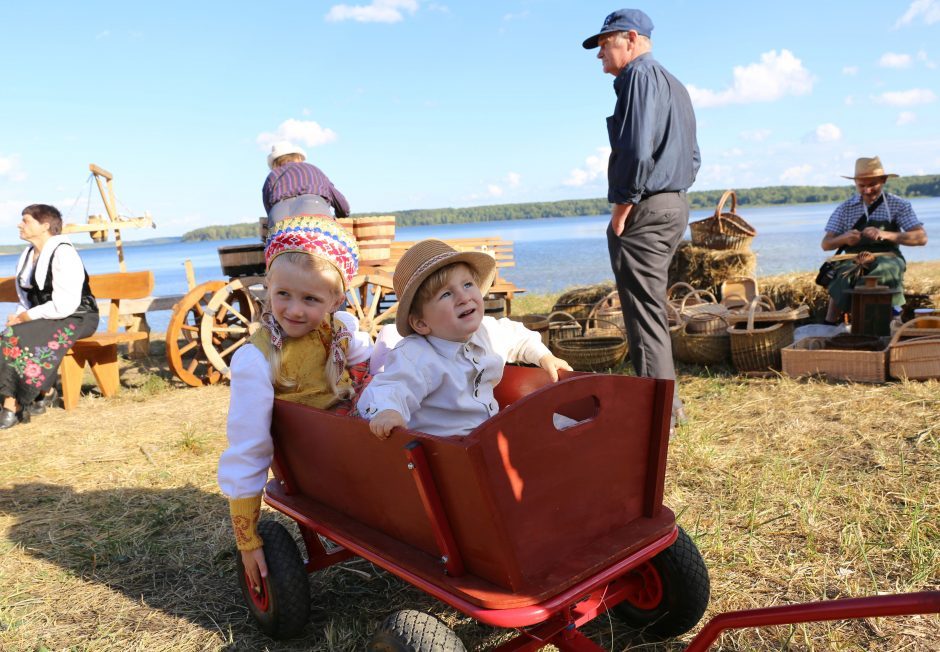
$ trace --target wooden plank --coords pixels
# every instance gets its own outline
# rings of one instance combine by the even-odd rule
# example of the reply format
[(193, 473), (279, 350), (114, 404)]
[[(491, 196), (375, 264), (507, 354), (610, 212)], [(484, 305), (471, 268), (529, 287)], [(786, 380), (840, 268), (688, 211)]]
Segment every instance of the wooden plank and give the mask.
[(152, 294), (154, 285), (153, 272), (149, 271), (123, 272), (94, 275), (90, 277), (91, 292), (97, 297), (112, 299), (137, 299), (146, 297)]

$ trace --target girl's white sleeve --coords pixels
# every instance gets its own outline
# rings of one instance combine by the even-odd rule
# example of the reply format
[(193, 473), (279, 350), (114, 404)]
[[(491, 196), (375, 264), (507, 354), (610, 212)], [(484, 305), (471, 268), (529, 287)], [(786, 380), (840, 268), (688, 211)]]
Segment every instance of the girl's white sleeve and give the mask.
[(347, 350), (347, 366), (352, 366), (369, 360), (373, 350), (373, 345), (369, 334), (359, 330), (359, 323), (357, 318), (353, 315), (345, 311), (339, 311), (335, 313), (336, 318), (343, 323), (350, 332), (352, 336), (350, 343)]
[(236, 350), (231, 363), (231, 380), (230, 401), (227, 423), (228, 448), (222, 453), (219, 463), (218, 480), (222, 492), (230, 499), (245, 498), (261, 494), (268, 477), (268, 472), (273, 456), (273, 443), (270, 432), (273, 407), (274, 393), (269, 364), (259, 349), (249, 343)]

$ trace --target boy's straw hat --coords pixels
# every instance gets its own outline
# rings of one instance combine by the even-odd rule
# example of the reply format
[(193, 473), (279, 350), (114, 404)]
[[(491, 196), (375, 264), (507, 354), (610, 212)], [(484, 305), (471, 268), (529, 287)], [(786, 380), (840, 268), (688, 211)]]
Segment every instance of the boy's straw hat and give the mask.
[(855, 165), (855, 176), (847, 176), (841, 175), (843, 178), (856, 180), (861, 179), (882, 177), (891, 178), (899, 175), (885, 172), (879, 157), (876, 156), (871, 158), (863, 157), (857, 159)]
[(396, 327), (400, 335), (407, 336), (414, 332), (409, 323), (409, 315), (414, 297), (421, 284), (433, 273), (442, 267), (456, 263), (463, 263), (476, 270), (480, 281), (479, 286), (482, 294), (486, 294), (493, 283), (496, 271), (495, 259), (487, 253), (475, 251), (458, 251), (443, 241), (432, 239), (428, 239), (416, 243), (404, 253), (396, 266), (393, 277), (393, 285), (398, 302), (396, 318)]
[(270, 270), (271, 263), (281, 254), (293, 251), (304, 252), (325, 260), (334, 266), (342, 277), (344, 290), (348, 289), (350, 283), (357, 272), (359, 263), (359, 249), (356, 241), (350, 232), (331, 217), (303, 215), (288, 218), (276, 222), (265, 246), (265, 257), (266, 267)]
[(306, 153), (302, 148), (287, 141), (281, 141), (272, 145), (271, 151), (267, 156), (267, 161), (269, 169), (274, 170), (274, 161), (278, 158), (290, 154), (299, 154), (306, 159)]

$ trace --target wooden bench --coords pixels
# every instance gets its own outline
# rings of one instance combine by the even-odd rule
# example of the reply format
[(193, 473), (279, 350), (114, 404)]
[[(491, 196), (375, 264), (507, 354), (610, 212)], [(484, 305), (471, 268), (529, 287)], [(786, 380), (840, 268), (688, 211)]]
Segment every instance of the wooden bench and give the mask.
[[(106, 299), (110, 304), (106, 316), (108, 321), (106, 330), (97, 332), (89, 337), (76, 341), (64, 358), (59, 372), (62, 386), (62, 396), (65, 409), (70, 410), (76, 406), (80, 395), (83, 373), (86, 362), (90, 367), (102, 394), (107, 397), (116, 395), (120, 389), (118, 355), (117, 347), (121, 344), (127, 344), (145, 339), (150, 335), (145, 331), (128, 331), (118, 332), (121, 311), (120, 306), (122, 301), (140, 299), (151, 295), (154, 285), (153, 273), (148, 271), (103, 274), (90, 276), (90, 288), (101, 306)], [(0, 302), (18, 303), (14, 277), (0, 278)]]
[[(515, 266), (513, 247), (513, 241), (505, 240), (495, 237), (483, 238), (458, 238), (443, 240), (448, 244), (459, 251), (479, 251), (490, 254), (495, 258), (497, 274), (490, 292), (504, 297), (506, 304), (506, 315), (511, 314), (511, 302), (515, 293), (525, 292), (525, 290), (517, 287), (514, 283), (500, 276), (500, 270)], [(392, 270), (406, 250), (416, 243), (412, 241), (392, 241), (390, 261), (383, 266)]]

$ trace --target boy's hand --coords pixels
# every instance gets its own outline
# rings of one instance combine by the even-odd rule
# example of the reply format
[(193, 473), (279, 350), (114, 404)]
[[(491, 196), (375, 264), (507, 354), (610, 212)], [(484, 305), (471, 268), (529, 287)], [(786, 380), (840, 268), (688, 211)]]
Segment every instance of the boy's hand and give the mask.
[(558, 381), (558, 370), (561, 369), (572, 371), (572, 368), (565, 360), (558, 358), (551, 354), (547, 354), (539, 359), (539, 366), (549, 373), (553, 382)]
[(405, 427), (406, 424), (401, 414), (394, 410), (388, 409), (377, 413), (375, 417), (370, 421), (369, 426), (372, 433), (380, 439), (387, 439), (390, 435), (392, 430), (397, 427)]
[(262, 578), (266, 578), (268, 574), (263, 548), (258, 548), (250, 551), (240, 551), (242, 561), (251, 583), (252, 587), (256, 593), (261, 593)]

